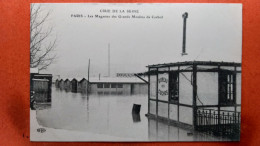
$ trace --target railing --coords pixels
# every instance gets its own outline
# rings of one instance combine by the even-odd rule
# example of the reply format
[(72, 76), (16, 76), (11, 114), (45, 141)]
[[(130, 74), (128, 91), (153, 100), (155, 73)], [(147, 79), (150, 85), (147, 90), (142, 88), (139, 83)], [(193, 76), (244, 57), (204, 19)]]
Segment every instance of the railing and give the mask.
[(197, 112), (197, 123), (196, 127), (195, 127), (197, 131), (203, 132), (217, 136), (221, 136), (230, 138), (234, 139), (238, 139), (240, 135), (240, 112), (236, 112), (226, 111), (221, 110), (218, 112), (217, 110), (207, 109), (198, 109)]

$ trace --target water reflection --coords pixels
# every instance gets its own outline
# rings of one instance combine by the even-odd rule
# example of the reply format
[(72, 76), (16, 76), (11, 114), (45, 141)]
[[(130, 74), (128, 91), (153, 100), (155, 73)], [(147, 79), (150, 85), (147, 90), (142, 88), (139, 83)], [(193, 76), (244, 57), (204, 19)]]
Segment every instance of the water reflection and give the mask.
[(36, 110), (41, 110), (50, 109), (51, 107), (51, 103), (49, 102), (45, 103), (36, 103), (33, 105)]
[(152, 119), (148, 119), (148, 126), (149, 140), (154, 141), (231, 141), (228, 139), (219, 137), (215, 137), (197, 132), (184, 129), (169, 125), (159, 121)]
[(141, 122), (141, 119), (140, 114), (132, 113), (132, 118), (134, 123), (139, 122)]
[[(53, 90), (52, 101), (52, 107), (48, 109), (42, 110), (37, 110), (37, 119), (39, 123), (43, 126), (58, 129), (64, 129), (78, 131), (87, 131), (93, 133), (99, 134), (103, 134), (120, 137), (124, 137), (138, 139), (148, 139), (147, 126), (147, 119), (145, 116), (147, 109), (147, 96), (141, 95), (133, 95), (135, 96), (127, 95), (122, 96), (120, 95), (108, 95), (90, 94), (90, 95), (78, 93), (74, 93), (56, 90)], [(139, 122), (133, 123), (132, 111), (132, 107), (134, 103), (143, 105), (139, 116), (136, 121), (139, 119)]]
[[(131, 138), (138, 141), (149, 141), (147, 140), (156, 141), (205, 141), (209, 140), (218, 141), (223, 139), (212, 137), (206, 137), (202, 135), (194, 133), (193, 135), (186, 134), (190, 132), (190, 131), (185, 130), (159, 122), (155, 120), (149, 119), (144, 115), (148, 112), (147, 95), (117, 95), (104, 93), (90, 94), (90, 95), (78, 93), (66, 92), (63, 90), (57, 90), (53, 89), (52, 98), (52, 105), (37, 110), (37, 120), (41, 126), (52, 128), (79, 131), (86, 131), (95, 134), (101, 134), (114, 136), (124, 138)], [(133, 104), (139, 104), (142, 108), (139, 114), (132, 114)]]

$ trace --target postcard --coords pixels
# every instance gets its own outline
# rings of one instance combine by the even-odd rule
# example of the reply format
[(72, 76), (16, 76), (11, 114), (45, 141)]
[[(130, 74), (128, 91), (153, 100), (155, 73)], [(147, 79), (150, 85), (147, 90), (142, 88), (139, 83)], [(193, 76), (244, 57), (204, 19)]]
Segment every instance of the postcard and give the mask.
[(137, 141), (141, 142), (168, 141), (240, 141), (241, 101), (241, 72), (242, 44), (242, 4), (212, 4), (198, 3), (194, 4), (184, 3), (156, 3), (150, 4), (128, 3), (32, 3), (30, 9), (30, 141), (116, 141), (131, 142)]

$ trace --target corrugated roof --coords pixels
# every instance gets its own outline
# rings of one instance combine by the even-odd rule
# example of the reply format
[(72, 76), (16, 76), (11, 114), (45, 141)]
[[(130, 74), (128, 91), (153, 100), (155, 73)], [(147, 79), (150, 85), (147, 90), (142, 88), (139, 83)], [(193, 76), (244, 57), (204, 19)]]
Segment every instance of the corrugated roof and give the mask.
[(229, 62), (219, 62), (203, 61), (186, 61), (184, 62), (180, 62), (170, 63), (156, 64), (146, 66), (148, 67), (168, 67), (172, 66), (185, 65), (213, 65), (228, 66), (241, 66), (241, 63)]

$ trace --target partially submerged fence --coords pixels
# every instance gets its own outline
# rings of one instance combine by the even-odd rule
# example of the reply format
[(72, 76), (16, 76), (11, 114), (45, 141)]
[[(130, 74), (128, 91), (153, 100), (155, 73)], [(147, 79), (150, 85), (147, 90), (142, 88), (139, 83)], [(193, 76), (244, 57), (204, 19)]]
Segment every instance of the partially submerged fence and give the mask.
[(197, 112), (197, 122), (196, 127), (195, 127), (197, 131), (203, 132), (217, 136), (222, 136), (230, 138), (238, 139), (240, 135), (240, 112), (222, 111), (224, 110), (219, 111), (210, 109), (198, 109)]

